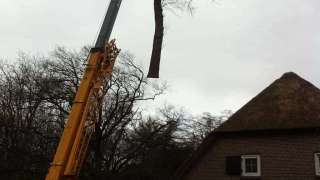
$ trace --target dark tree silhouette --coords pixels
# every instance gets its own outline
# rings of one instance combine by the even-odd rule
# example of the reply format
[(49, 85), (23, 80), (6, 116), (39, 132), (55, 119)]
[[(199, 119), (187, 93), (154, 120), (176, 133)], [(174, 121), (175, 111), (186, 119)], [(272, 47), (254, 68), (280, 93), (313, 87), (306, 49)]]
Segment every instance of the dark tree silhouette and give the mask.
[[(148, 112), (144, 110), (139, 102), (153, 100), (164, 92), (166, 86), (150, 84), (141, 68), (135, 64), (133, 56), (128, 53), (124, 53), (119, 56), (111, 79), (104, 89), (104, 98), (99, 99), (97, 111), (97, 125), (89, 147), (87, 160), (81, 174), (80, 179), (109, 179), (113, 180), (130, 179), (134, 180), (149, 179), (169, 179), (175, 170), (190, 154), (206, 135), (223, 121), (226, 117), (212, 115), (207, 113), (199, 117), (195, 117), (174, 106), (164, 106), (153, 116), (148, 116)], [(84, 48), (80, 51), (72, 51), (59, 47), (49, 57), (35, 57), (22, 54), (14, 66), (0, 62), (0, 179), (25, 180), (33, 179), (37, 180), (44, 179), (61, 135), (84, 69), (89, 48)]]

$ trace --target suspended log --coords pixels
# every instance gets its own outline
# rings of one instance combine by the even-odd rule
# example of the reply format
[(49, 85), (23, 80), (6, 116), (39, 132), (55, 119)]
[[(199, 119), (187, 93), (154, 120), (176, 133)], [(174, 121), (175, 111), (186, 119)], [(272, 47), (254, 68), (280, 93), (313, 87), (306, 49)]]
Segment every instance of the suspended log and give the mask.
[(161, 55), (163, 39), (164, 30), (163, 19), (163, 13), (162, 0), (154, 0), (154, 11), (155, 25), (155, 29), (153, 41), (153, 45), (151, 58), (150, 62), (149, 69), (147, 77), (150, 78), (159, 78), (159, 72)]

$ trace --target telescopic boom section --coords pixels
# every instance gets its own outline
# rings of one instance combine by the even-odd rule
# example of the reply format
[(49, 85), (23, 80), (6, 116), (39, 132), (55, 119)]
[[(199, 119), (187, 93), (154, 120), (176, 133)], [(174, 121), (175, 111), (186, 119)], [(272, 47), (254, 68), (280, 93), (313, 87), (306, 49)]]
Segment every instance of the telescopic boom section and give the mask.
[(97, 39), (96, 41), (95, 48), (102, 48), (105, 46), (105, 42), (108, 42), (117, 16), (119, 9), (121, 5), (122, 0), (111, 0), (106, 14), (102, 25)]
[(95, 128), (95, 119), (98, 99), (102, 98), (101, 91), (103, 87), (111, 77), (114, 63), (119, 53), (114, 40), (105, 45), (108, 41), (122, 0), (111, 0), (110, 4), (98, 37), (94, 48), (92, 48), (88, 57), (86, 69), (77, 92), (65, 127), (57, 149), (55, 153), (54, 159), (50, 166), (49, 171), (46, 177), (46, 180), (72, 180), (77, 179), (82, 165), (85, 159), (85, 155), (89, 144), (90, 138)]

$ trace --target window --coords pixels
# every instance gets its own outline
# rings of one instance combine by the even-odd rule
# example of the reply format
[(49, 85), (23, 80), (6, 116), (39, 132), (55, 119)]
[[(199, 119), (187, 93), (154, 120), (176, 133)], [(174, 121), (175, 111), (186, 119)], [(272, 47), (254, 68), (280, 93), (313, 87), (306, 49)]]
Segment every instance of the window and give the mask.
[(241, 155), (242, 161), (241, 165), (242, 169), (242, 176), (261, 176), (261, 167), (260, 156), (258, 155), (243, 155), (242, 157)]
[(320, 153), (316, 153), (314, 154), (315, 166), (315, 172), (317, 176), (320, 176)]

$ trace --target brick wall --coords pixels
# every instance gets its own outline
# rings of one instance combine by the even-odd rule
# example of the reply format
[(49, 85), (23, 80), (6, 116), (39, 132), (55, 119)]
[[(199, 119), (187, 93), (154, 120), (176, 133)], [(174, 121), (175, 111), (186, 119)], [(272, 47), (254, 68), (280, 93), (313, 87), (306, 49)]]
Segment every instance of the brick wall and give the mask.
[(267, 134), (254, 136), (254, 134), (248, 135), (237, 135), (228, 137), (224, 136), (217, 138), (211, 147), (207, 152), (193, 167), (187, 174), (183, 180), (236, 180), (245, 179), (247, 178), (236, 177), (232, 177), (225, 174), (225, 160), (226, 156), (249, 155), (260, 155), (261, 161), (261, 180), (312, 180), (319, 179), (315, 176), (314, 157), (314, 152), (320, 152), (320, 133), (296, 134), (271, 134)]

